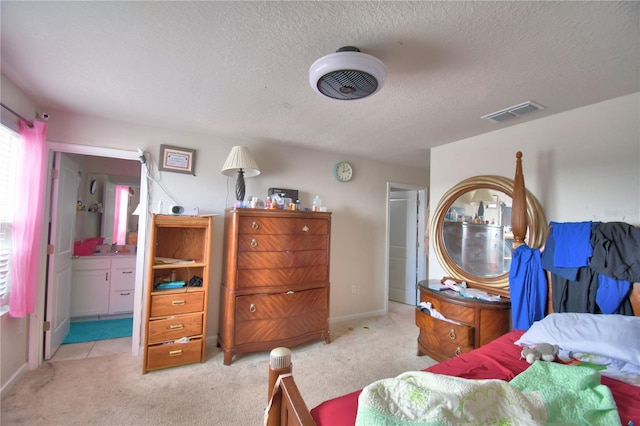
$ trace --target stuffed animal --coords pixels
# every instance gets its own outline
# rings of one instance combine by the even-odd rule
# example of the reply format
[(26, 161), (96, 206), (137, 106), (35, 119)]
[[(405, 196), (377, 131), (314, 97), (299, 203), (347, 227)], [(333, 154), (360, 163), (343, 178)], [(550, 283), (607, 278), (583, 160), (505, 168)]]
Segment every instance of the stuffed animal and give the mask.
[(523, 358), (525, 358), (527, 362), (531, 364), (537, 360), (550, 361), (554, 361), (559, 349), (559, 345), (552, 345), (548, 343), (543, 343), (533, 346), (527, 346), (523, 347), (521, 354)]

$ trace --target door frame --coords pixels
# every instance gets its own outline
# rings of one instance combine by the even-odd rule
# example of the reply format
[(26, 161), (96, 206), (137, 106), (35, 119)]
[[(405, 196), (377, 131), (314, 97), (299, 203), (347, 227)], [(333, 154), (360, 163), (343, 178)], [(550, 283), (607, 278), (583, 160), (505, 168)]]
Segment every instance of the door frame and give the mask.
[[(390, 267), (389, 263), (390, 247), (390, 229), (391, 223), (390, 210), (391, 194), (392, 190), (400, 190), (415, 191), (419, 199), (417, 232), (421, 235), (425, 235), (426, 227), (426, 214), (428, 206), (427, 191), (427, 187), (423, 186), (390, 182), (387, 182), (386, 195), (386, 225), (385, 248), (385, 275), (384, 298), (384, 311), (388, 313), (389, 295), (389, 273)], [(427, 248), (423, 238), (418, 248), (416, 280), (425, 279), (428, 275), (428, 263), (426, 258)]]
[[(42, 256), (40, 262), (40, 278), (36, 298), (36, 305), (34, 313), (30, 315), (29, 328), (29, 336), (28, 363), (30, 370), (42, 364), (44, 355), (44, 315), (46, 307), (46, 278), (48, 261), (47, 256), (47, 239), (43, 238), (41, 243), (40, 252)], [(128, 160), (140, 161), (140, 152), (135, 151), (47, 141), (48, 170), (45, 197), (45, 212), (42, 225), (43, 232), (48, 232), (51, 207), (51, 195), (52, 161), (55, 152), (104, 157)], [(141, 330), (143, 305), (142, 301), (144, 277), (147, 225), (147, 214), (142, 214), (139, 218), (138, 248), (136, 256), (136, 266), (132, 342), (131, 354), (135, 356), (139, 355), (141, 340)], [(140, 200), (140, 204), (144, 206), (148, 205), (148, 198), (147, 165), (141, 162)]]

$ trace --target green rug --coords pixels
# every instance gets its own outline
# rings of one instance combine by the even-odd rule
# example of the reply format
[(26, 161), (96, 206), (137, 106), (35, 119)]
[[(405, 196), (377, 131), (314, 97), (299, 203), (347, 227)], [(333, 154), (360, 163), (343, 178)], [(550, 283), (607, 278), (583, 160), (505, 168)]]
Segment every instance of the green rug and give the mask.
[(101, 340), (125, 337), (130, 337), (132, 334), (133, 318), (124, 318), (120, 319), (78, 322), (72, 322), (70, 325), (70, 331), (61, 344), (68, 344)]

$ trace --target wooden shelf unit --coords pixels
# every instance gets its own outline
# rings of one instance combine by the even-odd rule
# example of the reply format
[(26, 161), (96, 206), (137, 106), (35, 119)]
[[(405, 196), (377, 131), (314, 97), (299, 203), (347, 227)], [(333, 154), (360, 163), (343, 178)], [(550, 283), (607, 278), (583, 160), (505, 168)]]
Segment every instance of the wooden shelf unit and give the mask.
[[(192, 363), (205, 361), (207, 313), (213, 220), (211, 216), (174, 216), (153, 214), (151, 222), (150, 247), (146, 292), (145, 331), (143, 373), (153, 370)], [(201, 278), (202, 286), (188, 286), (172, 289), (155, 289), (157, 284), (169, 281), (183, 281), (188, 284), (193, 277)], [(175, 259), (175, 263), (162, 263), (157, 259)]]

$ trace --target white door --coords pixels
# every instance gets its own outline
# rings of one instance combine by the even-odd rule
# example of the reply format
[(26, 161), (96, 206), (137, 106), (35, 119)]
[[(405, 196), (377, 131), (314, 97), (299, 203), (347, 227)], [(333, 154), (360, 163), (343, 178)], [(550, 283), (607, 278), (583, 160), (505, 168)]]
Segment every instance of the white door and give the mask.
[(389, 299), (397, 302), (414, 305), (417, 303), (417, 252), (418, 236), (417, 191), (394, 191), (390, 193), (389, 208), (390, 221), (389, 238)]
[(79, 181), (78, 173), (79, 168), (67, 155), (56, 153), (55, 158), (51, 202), (51, 222), (49, 244), (53, 250), (49, 257), (49, 267), (48, 271), (45, 320), (50, 324), (49, 331), (45, 330), (44, 359), (50, 359), (58, 348), (70, 330), (70, 311), (72, 268), (72, 261), (74, 241), (77, 192)]
[(104, 187), (103, 196), (102, 232), (101, 237), (104, 237), (104, 244), (111, 244), (115, 242), (113, 230), (114, 226), (115, 192), (116, 185), (106, 180)]

